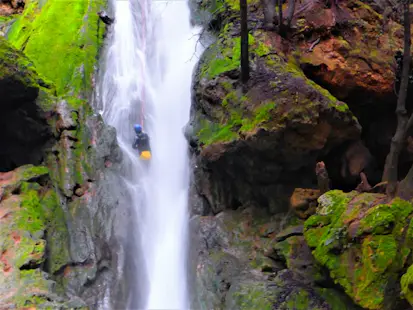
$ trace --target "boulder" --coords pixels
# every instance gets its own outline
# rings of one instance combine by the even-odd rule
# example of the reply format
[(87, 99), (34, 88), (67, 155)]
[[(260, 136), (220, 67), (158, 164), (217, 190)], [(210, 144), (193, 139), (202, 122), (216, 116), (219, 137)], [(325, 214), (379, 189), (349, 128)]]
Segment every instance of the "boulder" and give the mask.
[[(394, 98), (395, 71), (394, 62), (395, 51), (403, 49), (403, 28), (396, 16), (383, 16), (384, 11), (372, 1), (346, 0), (339, 3), (339, 10), (324, 5), (323, 1), (313, 1), (313, 8), (305, 7), (306, 3), (298, 6), (292, 23), (296, 31), (294, 39), (297, 60), (309, 76), (325, 87), (339, 99), (354, 104), (363, 102), (378, 103)], [(337, 16), (337, 10), (345, 17), (341, 21), (333, 16)], [(313, 42), (320, 37), (319, 41), (310, 49)], [(317, 14), (310, 15), (312, 11), (317, 11)]]
[[(227, 210), (215, 216), (198, 216), (193, 218), (191, 222), (192, 237), (191, 248), (195, 259), (192, 267), (193, 275), (191, 286), (193, 299), (190, 308), (223, 309), (352, 309), (358, 309), (345, 296), (326, 282), (327, 286), (319, 286), (320, 282), (325, 279), (319, 267), (312, 256), (311, 252), (304, 239), (302, 225), (297, 225), (297, 219), (287, 214), (267, 215), (262, 209), (250, 207), (242, 212), (238, 210), (233, 211)], [(286, 231), (282, 229), (292, 224)]]
[(314, 166), (317, 158), (327, 154), (332, 148), (345, 142), (359, 137), (360, 127), (347, 105), (334, 97), (328, 92), (306, 77), (293, 59), (285, 59), (277, 54), (273, 46), (277, 44), (277, 37), (271, 33), (256, 30), (250, 37), (251, 51), (251, 78), (247, 85), (248, 91), (244, 94), (239, 83), (240, 41), (234, 25), (228, 24), (215, 43), (206, 50), (198, 67), (194, 87), (194, 102), (192, 112), (192, 123), (201, 148), (200, 167), (195, 176), (200, 194), (206, 198), (212, 211), (216, 213), (226, 208), (236, 208), (244, 204), (255, 203), (274, 212), (284, 211), (287, 206), (293, 189), (306, 184), (310, 185), (314, 177)]
[[(335, 190), (326, 193), (319, 198), (319, 204), (316, 214), (312, 216), (305, 222), (304, 233), (305, 238), (318, 264), (327, 269), (331, 278), (342, 287), (348, 296), (364, 309), (385, 309), (406, 308), (406, 302), (400, 299), (400, 274), (404, 273), (411, 262), (410, 255), (413, 241), (411, 233), (411, 219), (413, 212), (413, 205), (409, 202), (397, 199), (388, 202), (383, 194), (348, 192), (350, 193)], [(402, 282), (406, 284), (407, 274)]]
[(320, 191), (315, 189), (308, 189), (296, 188), (292, 194), (290, 200), (290, 206), (297, 216), (303, 219), (307, 218), (314, 213), (317, 205), (317, 199), (320, 195)]

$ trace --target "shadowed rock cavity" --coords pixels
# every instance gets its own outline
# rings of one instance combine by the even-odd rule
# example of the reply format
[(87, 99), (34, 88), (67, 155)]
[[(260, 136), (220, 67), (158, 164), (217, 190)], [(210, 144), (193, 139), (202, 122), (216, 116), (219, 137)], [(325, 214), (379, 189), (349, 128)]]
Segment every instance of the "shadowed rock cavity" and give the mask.
[[(329, 91), (337, 98), (347, 103), (351, 111), (357, 118), (362, 128), (360, 140), (347, 142), (337, 147), (326, 157), (319, 159), (325, 161), (331, 178), (333, 183), (333, 188), (340, 188), (346, 191), (354, 189), (360, 181), (359, 172), (365, 172), (371, 184), (375, 184), (381, 182), (381, 177), (392, 138), (396, 130), (397, 122), (395, 111), (397, 99), (394, 92), (390, 92), (385, 94), (378, 94), (359, 87), (350, 88), (350, 91), (344, 87), (336, 87), (324, 81), (322, 74), (323, 66), (314, 66), (306, 64), (302, 68), (307, 77), (311, 79)], [(399, 172), (400, 178), (404, 177), (410, 167), (413, 158), (409, 147), (401, 152)], [(409, 98), (413, 98), (411, 89), (409, 93)], [(354, 169), (351, 171), (348, 170), (351, 165)], [(413, 109), (408, 103), (408, 110)]]
[(2, 98), (0, 106), (1, 110), (0, 117), (0, 172), (5, 172), (10, 171), (24, 164), (31, 164), (38, 165), (43, 159), (45, 146), (52, 136), (49, 125), (47, 123), (44, 113), (40, 111), (35, 102), (39, 92), (38, 88), (25, 85), (21, 82), (10, 78), (0, 80), (0, 98)]

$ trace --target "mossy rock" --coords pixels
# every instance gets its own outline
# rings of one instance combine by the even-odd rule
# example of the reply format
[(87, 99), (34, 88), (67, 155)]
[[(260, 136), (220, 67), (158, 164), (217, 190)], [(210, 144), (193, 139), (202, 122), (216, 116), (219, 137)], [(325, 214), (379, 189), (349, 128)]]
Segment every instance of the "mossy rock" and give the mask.
[(412, 305), (413, 307), (413, 265), (409, 267), (406, 273), (402, 276), (401, 280), (401, 284), (403, 296), (407, 299), (411, 306)]
[[(327, 91), (307, 78), (292, 58), (285, 58), (275, 52), (274, 45), (279, 43), (274, 34), (259, 30), (251, 32), (250, 39), (251, 76), (244, 94), (240, 80), (240, 40), (236, 24), (227, 24), (222, 31), (218, 40), (205, 51), (196, 70), (194, 85), (194, 102), (191, 113), (193, 135), (199, 142), (200, 159), (207, 168), (199, 178), (201, 183), (209, 183), (210, 190), (200, 193), (205, 196), (213, 209), (225, 208), (234, 201), (240, 205), (255, 201), (273, 213), (285, 211), (289, 204), (291, 192), (297, 186), (307, 172), (313, 175), (315, 161), (346, 141), (359, 138), (361, 128), (357, 120), (344, 102), (340, 102)], [(207, 185), (199, 185), (198, 188), (204, 189)]]
[(230, 288), (229, 294), (226, 298), (226, 309), (241, 309), (239, 310), (256, 309), (269, 310), (273, 309), (274, 298), (275, 298), (268, 288), (266, 283), (264, 282), (245, 281), (245, 282), (238, 283)]
[(97, 13), (107, 3), (103, 0), (93, 1), (89, 0), (51, 1), (30, 0), (26, 2), (24, 12), (13, 25), (7, 35), (7, 39), (17, 48), (24, 52), (34, 63), (37, 71), (56, 86), (56, 92), (59, 97), (69, 95), (75, 98), (87, 95), (92, 85), (92, 78), (95, 68), (94, 66), (98, 58), (100, 46), (103, 42), (104, 25), (100, 22)]
[(45, 85), (45, 83), (41, 78), (35, 69), (33, 63), (20, 51), (15, 48), (4, 38), (0, 36), (0, 79), (3, 80), (12, 79), (22, 84), (28, 88), (32, 87), (35, 88), (39, 88), (43, 85)]
[(393, 304), (400, 301), (397, 296), (387, 294), (386, 287), (397, 286), (398, 275), (403, 269), (411, 250), (411, 239), (407, 225), (413, 212), (413, 207), (411, 203), (399, 199), (395, 199), (388, 203), (383, 203), (385, 197), (380, 194), (359, 193), (355, 192), (346, 193), (336, 190), (328, 192), (319, 198), (319, 206), (316, 214), (310, 217), (305, 223), (305, 236), (309, 245), (313, 250), (313, 254), (318, 263), (329, 270), (330, 275), (335, 282), (343, 287), (346, 293), (358, 304), (366, 309), (388, 309), (388, 304)]
[[(0, 203), (0, 207), (7, 216), (3, 218), (0, 227), (0, 250), (1, 254), (0, 268), (0, 305), (14, 306), (18, 308), (33, 306), (57, 305), (62, 299), (53, 293), (54, 283), (42, 269), (49, 269), (53, 272), (69, 262), (67, 239), (67, 231), (64, 217), (58, 216), (57, 211), (61, 210), (60, 205), (53, 190), (34, 181), (44, 177), (43, 181), (47, 180), (48, 168), (41, 166), (26, 165), (16, 169), (7, 180), (11, 185), (7, 186), (3, 180), (2, 188), (13, 188), (13, 191), (7, 191)], [(56, 229), (60, 231), (60, 235), (53, 233)], [(55, 259), (56, 255), (62, 258), (59, 260)]]
[(256, 69), (251, 74), (248, 93), (243, 94), (239, 83), (240, 53), (240, 36), (233, 35), (235, 27), (231, 24), (227, 24), (221, 33), (217, 41), (206, 50), (199, 64), (195, 82), (196, 98), (196, 105), (193, 114), (199, 123), (196, 132), (198, 138), (205, 146), (215, 143), (236, 141), (243, 135), (249, 135), (260, 129), (271, 131), (281, 131), (294, 124), (300, 123), (309, 125), (316, 122), (322, 113), (339, 116), (342, 128), (346, 122), (349, 128), (356, 132), (356, 121), (345, 103), (339, 101), (328, 92), (307, 78), (296, 64), (293, 59), (286, 60), (275, 54), (272, 44), (273, 37), (269, 33), (258, 31), (251, 34), (249, 38), (251, 67)]
[(231, 286), (226, 299), (225, 309), (241, 309), (245, 310), (254, 309), (269, 309), (292, 310), (305, 310), (309, 309), (316, 310), (344, 310), (357, 309), (345, 296), (332, 289), (322, 289), (310, 285), (306, 285), (296, 280), (300, 278), (289, 270), (282, 270), (277, 275), (273, 281), (267, 281), (251, 274), (241, 275), (238, 278)]
[(18, 50), (9, 42), (4, 38), (0, 36), (0, 93), (2, 96), (1, 109), (6, 113), (28, 103), (32, 102), (43, 109), (50, 108), (53, 101), (54, 87), (42, 76), (37, 71), (33, 63), (25, 54)]

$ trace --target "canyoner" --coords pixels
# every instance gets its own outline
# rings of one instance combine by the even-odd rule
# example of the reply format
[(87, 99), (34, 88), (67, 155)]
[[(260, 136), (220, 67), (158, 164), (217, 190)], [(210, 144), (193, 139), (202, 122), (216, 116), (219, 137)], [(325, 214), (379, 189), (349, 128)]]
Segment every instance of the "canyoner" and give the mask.
[(134, 128), (136, 134), (134, 142), (132, 146), (134, 150), (135, 149), (138, 150), (139, 154), (139, 158), (142, 160), (150, 160), (151, 158), (151, 154), (150, 139), (147, 133), (143, 132), (143, 129), (141, 125), (135, 123)]

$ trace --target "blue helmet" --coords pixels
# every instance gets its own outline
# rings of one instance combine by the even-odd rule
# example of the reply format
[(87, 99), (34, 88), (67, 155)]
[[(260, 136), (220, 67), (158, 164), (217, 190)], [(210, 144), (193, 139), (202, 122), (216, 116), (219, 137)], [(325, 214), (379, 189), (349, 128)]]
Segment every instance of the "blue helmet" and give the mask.
[(142, 126), (138, 124), (135, 124), (134, 127), (134, 129), (137, 134), (142, 132)]

